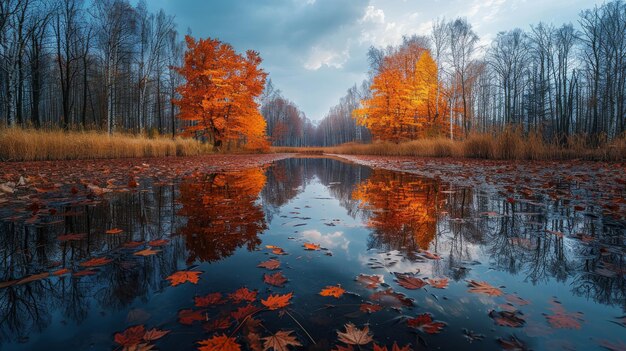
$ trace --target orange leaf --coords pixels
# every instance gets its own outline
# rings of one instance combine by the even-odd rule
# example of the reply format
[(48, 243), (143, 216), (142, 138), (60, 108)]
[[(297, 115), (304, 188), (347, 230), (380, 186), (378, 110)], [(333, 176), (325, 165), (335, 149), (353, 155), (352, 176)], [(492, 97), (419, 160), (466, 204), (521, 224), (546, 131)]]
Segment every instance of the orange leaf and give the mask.
[(165, 279), (169, 280), (172, 286), (176, 286), (183, 283), (188, 282), (195, 284), (199, 281), (199, 275), (203, 272), (197, 271), (178, 271), (171, 275)]
[(318, 293), (322, 296), (332, 296), (336, 298), (339, 298), (344, 294), (345, 290), (339, 286), (327, 286), (326, 288), (322, 289), (320, 293)]
[(93, 267), (105, 265), (111, 262), (112, 260), (105, 257), (100, 257), (98, 258), (93, 258), (87, 261), (80, 263), (80, 266), (87, 267)]
[(265, 261), (260, 263), (257, 267), (269, 269), (267, 270), (275, 270), (279, 268), (280, 266), (280, 261), (273, 259), (269, 259), (271, 260)]
[(286, 306), (290, 304), (290, 299), (292, 298), (293, 294), (294, 293), (287, 293), (289, 294), (279, 295), (271, 295), (265, 300), (261, 300), (261, 303), (269, 309), (271, 310), (275, 310), (286, 307)]
[(231, 312), (231, 316), (239, 322), (243, 321), (245, 318), (261, 310), (260, 308), (254, 305), (248, 305), (244, 307), (240, 307), (235, 311)]
[(235, 303), (237, 304), (243, 302), (243, 301), (252, 302), (256, 300), (257, 293), (256, 291), (252, 291), (244, 287), (243, 287), (230, 294), (229, 293), (229, 298)]
[(376, 289), (381, 283), (384, 283), (384, 278), (380, 275), (371, 275), (359, 274), (356, 279), (358, 282), (364, 285), (368, 288), (372, 289)]
[(105, 232), (107, 234), (116, 235), (114, 234), (119, 234), (123, 232), (123, 230), (118, 228), (112, 228), (114, 229), (110, 229)]
[(365, 303), (360, 305), (360, 311), (367, 313), (373, 313), (382, 310), (382, 306), (381, 306), (377, 304)]
[(179, 310), (178, 316), (180, 324), (189, 325), (193, 324), (194, 321), (206, 321), (206, 315), (204, 311), (200, 310), (185, 309), (180, 311)]
[(142, 324), (137, 326), (131, 327), (120, 333), (116, 333), (114, 337), (114, 341), (119, 344), (126, 347), (137, 345), (142, 342), (145, 332), (145, 328)]
[(218, 292), (214, 293), (210, 293), (205, 296), (198, 296), (194, 297), (195, 306), (198, 307), (207, 307), (211, 305), (216, 305), (225, 303), (225, 302), (222, 298), (222, 294)]
[(275, 351), (289, 351), (289, 346), (303, 346), (294, 336), (290, 335), (293, 331), (279, 331), (271, 336), (262, 338), (264, 341), (264, 350), (268, 350), (272, 349)]
[(158, 240), (153, 240), (149, 242), (148, 241), (148, 245), (154, 247), (163, 246), (169, 243), (169, 240), (165, 239), (156, 239)]
[(417, 329), (429, 334), (436, 334), (440, 333), (443, 328), (447, 325), (443, 322), (433, 321), (431, 314), (426, 313), (424, 314), (416, 316), (418, 317), (408, 319), (407, 323), (409, 327)]
[(478, 281), (470, 280), (467, 285), (470, 287), (469, 292), (474, 293), (478, 293), (485, 294), (491, 296), (499, 296), (503, 295), (503, 291), (498, 288), (492, 286), (486, 282), (482, 281)]
[(337, 332), (339, 341), (351, 345), (365, 345), (373, 341), (372, 337), (369, 333), (369, 328), (370, 327), (366, 326), (362, 329), (358, 329), (353, 323), (349, 323), (344, 325), (346, 332)]
[(320, 245), (311, 243), (304, 243), (303, 247), (304, 245), (305, 250), (310, 250), (314, 251), (316, 250), (320, 250)]
[(397, 281), (399, 285), (407, 289), (411, 290), (420, 289), (429, 283), (419, 278), (414, 277), (407, 274), (396, 273), (395, 276), (397, 277)]
[(149, 342), (150, 341), (158, 340), (159, 339), (166, 335), (171, 331), (167, 330), (159, 330), (155, 328), (152, 329), (148, 331), (146, 331), (143, 337), (144, 340)]
[(200, 351), (241, 351), (240, 345), (239, 345), (234, 338), (223, 335), (216, 335), (208, 339), (203, 340), (199, 342), (200, 346), (198, 349)]
[(271, 285), (279, 287), (282, 287), (287, 280), (282, 274), (282, 272), (278, 272), (274, 274), (264, 274), (263, 279), (264, 277), (264, 282)]
[(429, 284), (434, 288), (440, 289), (444, 289), (448, 287), (449, 278), (441, 278), (439, 279), (428, 279), (428, 284)]
[(133, 255), (142, 256), (147, 256), (154, 255), (162, 250), (153, 250), (149, 248), (133, 253)]

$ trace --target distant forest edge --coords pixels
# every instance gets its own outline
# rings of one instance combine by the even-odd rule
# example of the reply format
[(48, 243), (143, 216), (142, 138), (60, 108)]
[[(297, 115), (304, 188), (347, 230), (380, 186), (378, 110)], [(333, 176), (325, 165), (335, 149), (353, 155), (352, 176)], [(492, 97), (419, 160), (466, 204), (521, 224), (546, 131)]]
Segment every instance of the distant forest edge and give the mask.
[[(173, 17), (162, 11), (150, 13), (144, 0), (133, 6), (126, 0), (0, 0), (0, 126), (138, 133), (146, 135), (190, 135), (219, 147), (225, 142), (238, 145), (254, 142), (254, 149), (264, 149), (265, 136), (273, 146), (328, 146), (352, 142), (367, 143), (376, 140), (395, 143), (432, 138), (462, 140), (488, 133), (496, 135), (513, 130), (524, 137), (540, 138), (547, 143), (564, 146), (574, 142), (597, 148), (624, 137), (626, 117), (626, 4), (619, 0), (581, 11), (576, 23), (559, 25), (540, 23), (524, 30), (518, 28), (499, 33), (489, 45), (481, 47), (476, 33), (465, 19), (436, 19), (428, 36), (406, 36), (400, 45), (369, 49), (367, 58), (370, 66), (367, 79), (351, 88), (321, 121), (314, 123), (291, 101), (276, 88), (259, 67), (262, 55), (252, 51), (237, 55), (230, 45), (211, 39), (197, 41), (179, 34)], [(195, 88), (194, 79), (204, 85), (205, 90)], [(204, 66), (199, 68), (197, 57), (205, 57)], [(210, 98), (206, 91), (216, 92), (218, 98)], [(225, 81), (236, 75), (237, 82)]]

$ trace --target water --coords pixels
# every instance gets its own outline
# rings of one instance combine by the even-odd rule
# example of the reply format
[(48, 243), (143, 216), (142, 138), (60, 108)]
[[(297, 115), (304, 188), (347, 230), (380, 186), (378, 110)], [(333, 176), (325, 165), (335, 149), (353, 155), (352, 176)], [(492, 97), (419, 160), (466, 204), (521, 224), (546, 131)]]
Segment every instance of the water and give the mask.
[[(329, 350), (338, 345), (337, 334), (349, 321), (361, 329), (367, 325), (378, 345), (412, 345), (411, 349), (502, 349), (502, 339), (536, 350), (569, 349), (585, 350), (626, 346), (625, 311), (624, 221), (591, 212), (572, 211), (566, 202), (545, 197), (511, 203), (506, 197), (487, 189), (459, 187), (437, 180), (397, 172), (377, 170), (332, 159), (296, 158), (279, 161), (268, 167), (218, 174), (197, 174), (169, 184), (154, 183), (135, 191), (107, 194), (102, 198), (68, 198), (49, 193), (45, 199), (51, 214), (28, 221), (29, 209), (16, 210), (16, 205), (0, 207), (0, 237), (2, 276), (0, 295), (0, 350), (121, 350), (113, 336), (137, 324), (171, 332), (150, 344), (161, 350), (195, 350), (198, 342), (218, 334), (233, 335), (243, 350), (250, 349), (252, 333), (264, 337), (281, 330), (290, 330), (306, 350)], [(242, 287), (257, 291), (256, 306), (271, 294), (294, 293), (286, 312), (261, 310), (241, 326), (230, 314), (246, 304), (235, 305), (226, 295)], [(412, 291), (399, 285), (395, 273), (406, 273), (421, 279), (449, 278), (449, 285), (443, 290), (428, 285)], [(407, 326), (407, 320), (426, 313), (445, 324), (440, 333), (432, 334)], [(180, 270), (201, 271), (198, 282), (172, 286), (165, 278)], [(500, 296), (470, 293), (468, 281), (485, 281), (502, 292)], [(194, 297), (220, 292), (225, 303), (206, 307), (194, 307)], [(381, 276), (385, 282), (373, 290), (355, 279), (361, 274)], [(289, 280), (281, 288), (264, 283), (263, 276), (279, 271)], [(319, 295), (322, 288), (340, 285), (346, 292), (339, 298)], [(179, 323), (179, 311), (192, 310), (201, 319), (186, 325)], [(522, 324), (516, 327), (498, 325), (490, 315), (509, 310), (505, 323)], [(280, 261), (280, 270), (271, 271), (256, 266), (272, 257)], [(104, 265), (85, 267), (79, 264), (100, 256), (112, 260)], [(382, 310), (367, 314), (359, 310), (363, 302), (379, 305)], [(266, 245), (280, 246), (288, 255), (275, 255)], [(133, 254), (149, 247), (159, 252), (142, 256)], [(303, 243), (319, 244), (320, 250), (304, 250)], [(570, 328), (548, 323), (554, 317)], [(105, 234), (109, 229), (122, 229), (120, 234)], [(402, 295), (377, 293), (389, 289)], [(67, 274), (53, 275), (61, 269), (69, 269)], [(372, 342), (360, 350), (372, 350)]]

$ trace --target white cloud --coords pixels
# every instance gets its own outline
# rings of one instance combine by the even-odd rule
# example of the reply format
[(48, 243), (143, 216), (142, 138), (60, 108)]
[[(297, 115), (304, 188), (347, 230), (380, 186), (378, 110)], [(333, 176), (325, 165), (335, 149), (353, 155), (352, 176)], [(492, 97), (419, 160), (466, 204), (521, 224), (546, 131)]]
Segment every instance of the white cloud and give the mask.
[(308, 70), (317, 70), (324, 66), (340, 69), (347, 62), (350, 57), (349, 52), (349, 45), (346, 45), (345, 49), (341, 51), (325, 48), (318, 46), (314, 46), (311, 50), (308, 57), (304, 63), (304, 67)]
[(350, 241), (345, 237), (343, 232), (339, 231), (323, 234), (318, 230), (307, 230), (302, 232), (302, 236), (307, 240), (313, 243), (320, 244), (322, 247), (331, 249), (334, 248), (340, 248), (347, 251)]

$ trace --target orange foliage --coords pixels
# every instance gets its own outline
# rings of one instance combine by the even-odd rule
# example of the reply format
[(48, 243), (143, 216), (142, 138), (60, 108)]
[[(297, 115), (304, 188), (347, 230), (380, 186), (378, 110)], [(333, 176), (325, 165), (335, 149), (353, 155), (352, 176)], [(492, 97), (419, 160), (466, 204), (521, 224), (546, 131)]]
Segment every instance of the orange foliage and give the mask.
[(438, 186), (431, 181), (425, 180), (409, 175), (382, 170), (374, 170), (372, 176), (365, 182), (361, 183), (352, 195), (355, 200), (359, 200), (362, 208), (371, 212), (368, 225), (376, 231), (378, 243), (394, 249), (404, 248), (414, 251), (427, 248), (435, 236), (438, 209), (442, 201), (438, 195)]
[(258, 53), (250, 50), (244, 55), (237, 54), (231, 45), (215, 39), (196, 39), (186, 35), (187, 49), (184, 59), (184, 65), (176, 70), (185, 78), (186, 83), (177, 89), (181, 97), (173, 102), (180, 108), (179, 118), (190, 122), (184, 129), (185, 134), (190, 135), (201, 136), (212, 141), (217, 148), (224, 142), (233, 141), (243, 141), (250, 149), (266, 149), (268, 145), (265, 134), (266, 123), (261, 114), (256, 99), (263, 91), (267, 74), (259, 67), (261, 59)]
[(185, 179), (180, 188), (180, 199), (182, 207), (178, 214), (187, 218), (187, 224), (179, 230), (180, 234), (185, 235), (189, 255), (188, 262), (192, 262), (197, 259), (212, 262), (231, 255), (236, 249), (245, 245), (249, 250), (253, 250), (260, 244), (259, 233), (266, 229), (265, 215), (261, 207), (256, 201), (260, 192), (264, 186), (266, 179), (263, 168), (253, 168), (248, 170), (218, 174), (207, 174), (197, 173)]
[(371, 87), (372, 97), (361, 101), (363, 107), (353, 112), (358, 124), (368, 127), (375, 139), (397, 141), (410, 140), (427, 136), (439, 135), (446, 132), (449, 125), (445, 118), (447, 106), (444, 95), (440, 93), (437, 100), (437, 88), (441, 93), (444, 89), (437, 77), (438, 68), (428, 50), (415, 43), (408, 43), (384, 58), (381, 70), (374, 78)]

